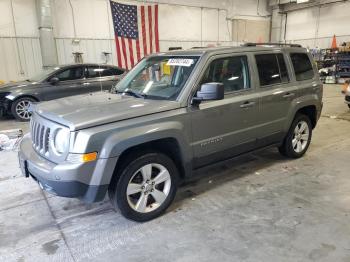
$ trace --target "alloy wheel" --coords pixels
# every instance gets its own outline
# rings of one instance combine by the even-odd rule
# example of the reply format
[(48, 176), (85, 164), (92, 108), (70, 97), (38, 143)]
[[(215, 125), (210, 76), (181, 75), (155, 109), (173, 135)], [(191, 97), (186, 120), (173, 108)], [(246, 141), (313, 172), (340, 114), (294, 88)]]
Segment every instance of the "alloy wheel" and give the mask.
[(300, 121), (296, 126), (294, 130), (292, 142), (293, 150), (297, 153), (301, 153), (307, 146), (310, 134), (310, 132), (308, 124), (304, 121)]
[(147, 213), (155, 210), (160, 207), (167, 198), (169, 194), (171, 187), (171, 177), (168, 170), (164, 166), (160, 164), (155, 163), (151, 163), (143, 166), (134, 173), (129, 181), (126, 192), (129, 206), (134, 210), (141, 213)]
[(15, 111), (16, 109), (16, 114), (21, 118), (25, 120), (29, 120), (31, 116), (31, 113), (29, 112), (30, 104), (31, 102), (28, 100), (20, 100), (16, 106)]

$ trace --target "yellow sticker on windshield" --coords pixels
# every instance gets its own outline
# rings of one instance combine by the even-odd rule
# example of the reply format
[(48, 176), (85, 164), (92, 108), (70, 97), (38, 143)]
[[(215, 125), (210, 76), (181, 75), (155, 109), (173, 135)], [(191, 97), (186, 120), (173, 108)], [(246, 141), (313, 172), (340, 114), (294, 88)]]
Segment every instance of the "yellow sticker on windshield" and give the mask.
[(171, 75), (171, 67), (165, 63), (163, 63), (163, 74), (166, 75)]

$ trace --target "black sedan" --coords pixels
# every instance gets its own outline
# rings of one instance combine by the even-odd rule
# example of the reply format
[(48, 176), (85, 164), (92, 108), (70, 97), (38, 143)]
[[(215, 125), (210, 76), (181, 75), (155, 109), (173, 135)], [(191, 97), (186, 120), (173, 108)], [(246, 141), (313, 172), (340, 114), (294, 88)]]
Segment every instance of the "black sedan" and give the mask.
[(30, 117), (29, 107), (32, 102), (46, 101), (60, 98), (70, 96), (99, 91), (110, 90), (120, 79), (126, 70), (110, 65), (88, 64), (76, 64), (74, 65), (69, 65), (56, 67), (42, 74), (22, 82), (18, 82), (0, 85), (0, 115), (7, 114), (11, 114), (17, 119), (21, 121), (28, 121)]

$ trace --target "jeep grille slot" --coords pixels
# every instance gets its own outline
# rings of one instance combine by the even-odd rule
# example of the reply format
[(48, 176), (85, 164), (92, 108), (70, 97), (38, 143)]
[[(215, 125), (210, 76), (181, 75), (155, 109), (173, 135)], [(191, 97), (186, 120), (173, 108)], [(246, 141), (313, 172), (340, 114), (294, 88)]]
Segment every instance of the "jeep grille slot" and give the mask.
[(49, 146), (50, 128), (42, 124), (37, 122), (32, 119), (30, 125), (31, 135), (33, 147), (39, 154), (43, 155), (47, 155), (49, 151)]

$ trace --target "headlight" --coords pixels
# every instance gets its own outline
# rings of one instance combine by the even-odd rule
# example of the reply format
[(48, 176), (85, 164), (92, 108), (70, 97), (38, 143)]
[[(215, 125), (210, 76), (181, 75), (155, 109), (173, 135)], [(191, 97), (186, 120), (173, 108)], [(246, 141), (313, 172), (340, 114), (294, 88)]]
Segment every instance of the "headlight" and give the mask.
[(59, 154), (61, 154), (66, 151), (69, 145), (69, 138), (70, 134), (69, 130), (65, 129), (59, 129), (56, 132), (54, 139), (54, 147), (55, 151)]
[(2, 100), (10, 94), (9, 92), (4, 92), (6, 93), (0, 93), (0, 100)]
[(10, 94), (9, 94), (5, 96), (7, 99), (11, 100), (11, 101), (15, 99), (15, 96), (14, 96)]

